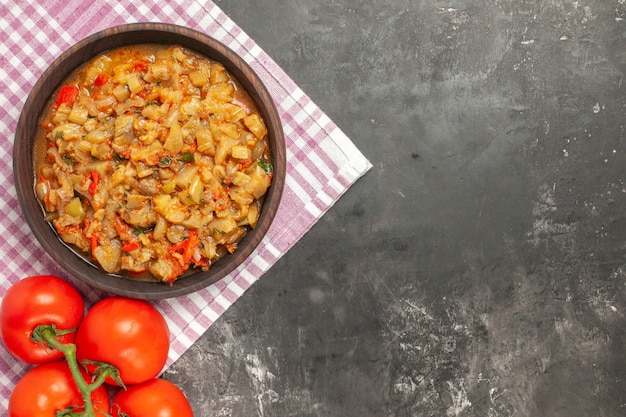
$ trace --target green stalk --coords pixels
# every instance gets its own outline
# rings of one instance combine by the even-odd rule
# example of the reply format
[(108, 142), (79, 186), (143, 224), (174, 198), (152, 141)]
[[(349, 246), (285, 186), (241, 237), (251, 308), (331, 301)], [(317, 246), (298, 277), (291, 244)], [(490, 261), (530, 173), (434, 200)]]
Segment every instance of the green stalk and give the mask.
[(98, 374), (91, 384), (87, 383), (81, 374), (78, 361), (76, 355), (76, 345), (73, 343), (60, 343), (57, 337), (63, 334), (69, 333), (73, 331), (57, 330), (54, 325), (38, 325), (33, 332), (32, 340), (42, 342), (55, 349), (63, 353), (73, 378), (84, 402), (84, 410), (80, 412), (71, 412), (62, 414), (63, 416), (86, 417), (96, 417), (94, 407), (91, 398), (92, 392), (102, 385), (113, 370), (105, 366)]

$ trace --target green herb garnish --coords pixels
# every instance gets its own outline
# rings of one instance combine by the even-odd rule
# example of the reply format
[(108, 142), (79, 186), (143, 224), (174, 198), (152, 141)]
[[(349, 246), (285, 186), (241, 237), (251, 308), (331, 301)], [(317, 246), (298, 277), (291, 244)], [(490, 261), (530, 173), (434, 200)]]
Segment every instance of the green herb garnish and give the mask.
[(113, 156), (113, 160), (116, 164), (120, 164), (124, 162), (126, 160), (122, 156), (117, 153), (114, 153)]
[(160, 158), (159, 157), (158, 163), (159, 167), (164, 168), (165, 168), (170, 166), (172, 162), (172, 158), (168, 155), (165, 156)]
[(181, 160), (184, 162), (193, 163), (195, 159), (194, 156), (195, 155), (191, 152), (184, 152), (181, 156)]
[(133, 234), (138, 236), (139, 235), (148, 233), (154, 230), (154, 226), (150, 227), (145, 227), (135, 226), (132, 231)]
[(272, 162), (267, 159), (259, 159), (261, 160), (257, 161), (257, 165), (261, 167), (265, 172), (265, 173), (269, 175), (270, 174), (273, 172), (273, 167)]

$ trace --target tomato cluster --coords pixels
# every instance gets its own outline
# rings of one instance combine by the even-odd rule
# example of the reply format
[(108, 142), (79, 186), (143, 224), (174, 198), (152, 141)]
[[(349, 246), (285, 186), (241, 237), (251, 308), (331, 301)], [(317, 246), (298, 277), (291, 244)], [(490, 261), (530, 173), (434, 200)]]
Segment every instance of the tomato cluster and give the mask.
[(169, 349), (169, 331), (166, 321), (154, 306), (145, 301), (120, 297), (106, 298), (97, 303), (85, 314), (85, 304), (79, 292), (65, 280), (55, 276), (41, 275), (26, 278), (16, 283), (7, 291), (0, 304), (0, 336), (7, 350), (17, 358), (34, 366), (19, 380), (9, 398), (8, 417), (151, 417), (164, 416), (193, 417), (193, 411), (185, 395), (175, 384), (157, 377), (165, 365)]

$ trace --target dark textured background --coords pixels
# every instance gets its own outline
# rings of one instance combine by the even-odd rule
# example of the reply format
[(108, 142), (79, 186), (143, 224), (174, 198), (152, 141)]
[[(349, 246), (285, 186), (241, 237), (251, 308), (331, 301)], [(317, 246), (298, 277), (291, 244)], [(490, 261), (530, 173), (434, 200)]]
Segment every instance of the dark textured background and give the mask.
[(236, 302), (164, 376), (182, 385), (198, 416), (485, 416), (626, 416), (626, 284), (626, 90), (626, 2), (622, 0), (539, 1), (521, 0), (434, 1), (430, 0), (216, 0), (217, 4), (267, 52), (358, 146), (374, 166), (289, 253)]

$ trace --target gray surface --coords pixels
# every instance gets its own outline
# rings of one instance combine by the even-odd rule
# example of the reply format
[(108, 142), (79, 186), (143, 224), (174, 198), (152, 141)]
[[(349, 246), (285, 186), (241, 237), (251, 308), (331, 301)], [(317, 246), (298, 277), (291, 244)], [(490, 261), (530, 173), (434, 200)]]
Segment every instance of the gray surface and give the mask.
[(626, 5), (623, 0), (551, 1), (476, 0), (472, 1), (278, 0), (224, 0), (215, 2), (272, 56), (357, 145), (374, 166), (283, 259), (233, 305), (165, 375), (183, 386), (200, 416), (626, 416), (625, 374), (626, 254), (626, 135), (625, 131)]

